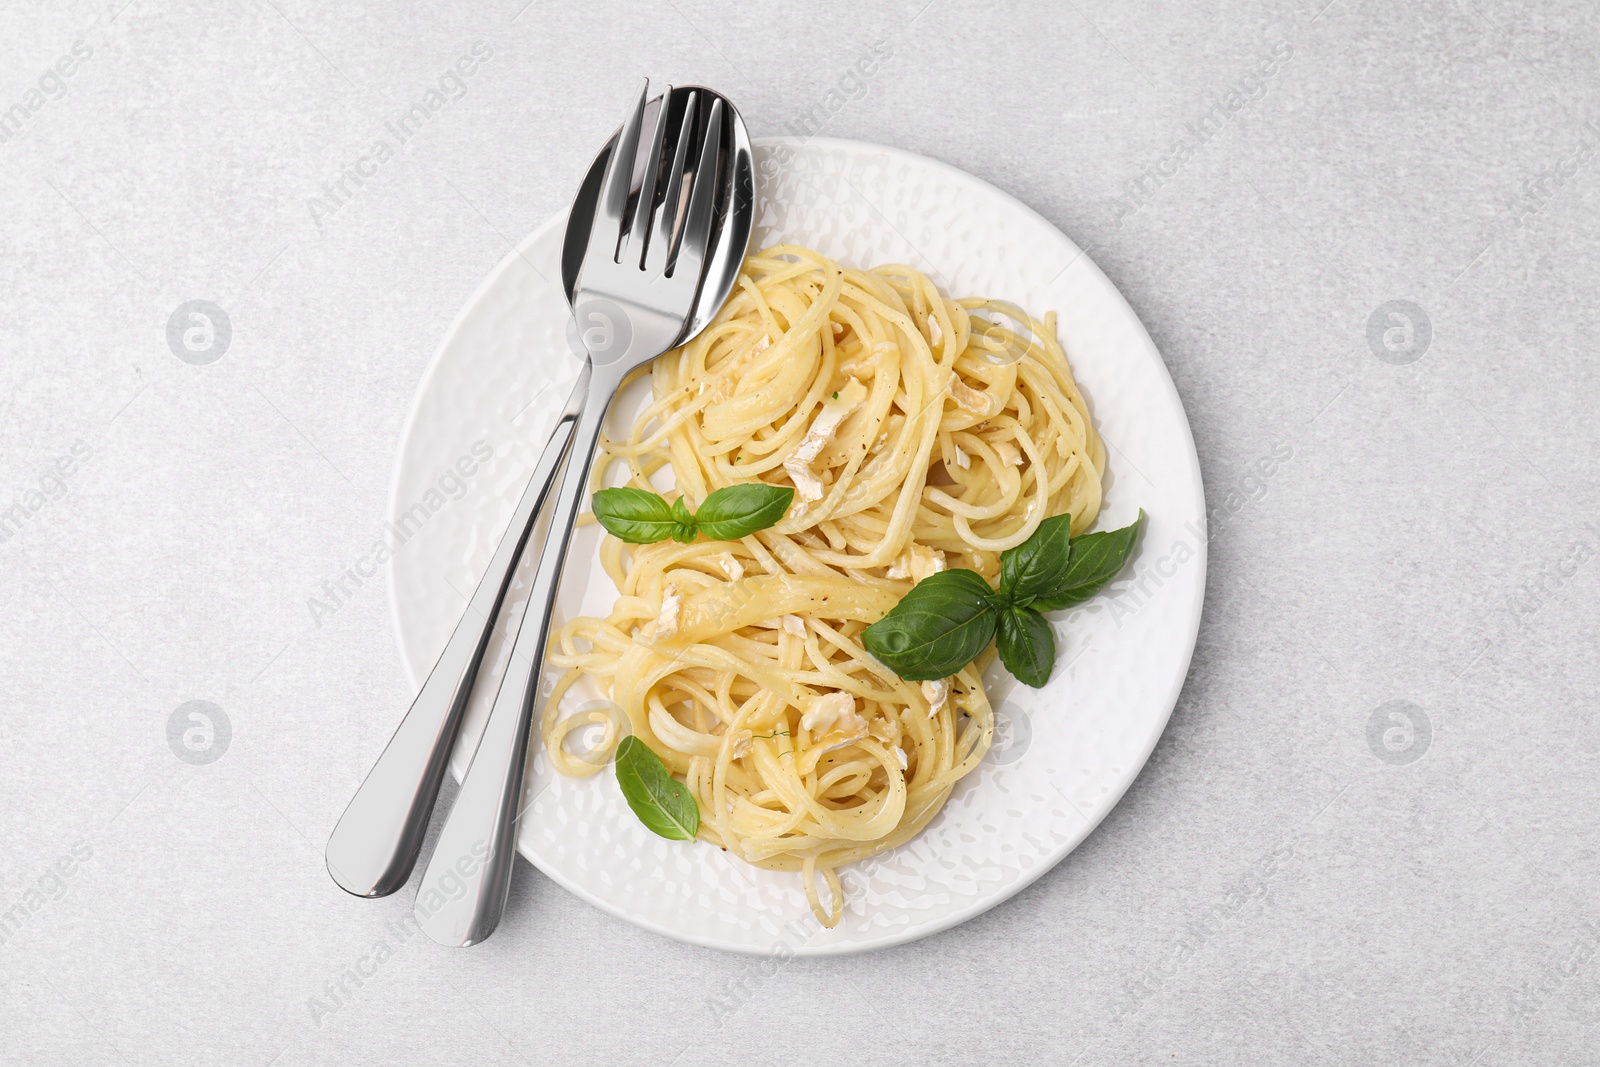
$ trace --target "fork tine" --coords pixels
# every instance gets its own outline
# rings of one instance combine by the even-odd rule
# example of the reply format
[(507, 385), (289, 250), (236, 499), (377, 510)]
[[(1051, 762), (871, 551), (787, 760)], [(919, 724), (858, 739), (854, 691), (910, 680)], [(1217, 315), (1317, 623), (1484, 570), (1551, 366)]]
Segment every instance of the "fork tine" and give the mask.
[(677, 260), (673, 267), (673, 277), (699, 278), (711, 239), (712, 218), (717, 182), (717, 167), (722, 137), (723, 104), (720, 98), (714, 101), (707, 123), (699, 161), (694, 173), (693, 186)]
[(642, 121), (648, 96), (648, 77), (640, 89), (639, 99), (626, 119), (607, 164), (589, 236), (586, 258), (601, 257), (607, 261), (615, 262), (618, 256)]
[(652, 274), (663, 274), (669, 258), (676, 221), (680, 212), (685, 165), (689, 146), (692, 139), (698, 104), (698, 93), (691, 91), (686, 102), (684, 114), (676, 144), (664, 200), (658, 213), (646, 256), (645, 269)]
[(626, 265), (642, 267), (650, 231), (650, 222), (655, 203), (655, 195), (660, 183), (661, 155), (672, 89), (669, 84), (661, 97), (649, 135), (649, 154), (642, 157), (644, 165), (641, 187), (632, 222), (627, 234), (622, 260)]

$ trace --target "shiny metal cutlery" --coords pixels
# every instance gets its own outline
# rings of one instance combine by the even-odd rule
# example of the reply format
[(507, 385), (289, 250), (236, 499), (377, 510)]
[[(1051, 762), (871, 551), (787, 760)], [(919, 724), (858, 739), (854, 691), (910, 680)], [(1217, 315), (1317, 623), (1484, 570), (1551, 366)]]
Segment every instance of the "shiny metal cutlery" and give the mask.
[[(329, 840), (325, 856), (330, 874), (340, 886), (355, 895), (381, 898), (404, 885), (414, 868), (473, 685), (516, 566), (559, 472), (587, 393), (591, 369), (587, 360), (500, 542), (464, 614), (402, 722), (347, 807)], [(563, 242), (562, 279), (568, 302), (574, 309), (579, 276), (592, 239), (596, 212), (609, 163), (623, 130), (618, 131), (592, 161), (569, 213)], [(742, 234), (725, 233), (706, 266), (732, 281), (748, 240), (748, 218)], [(729, 285), (702, 286), (686, 337), (699, 332), (721, 307)], [(663, 101), (682, 111), (688, 88), (648, 101), (646, 121), (654, 123)], [(644, 170), (643, 154), (637, 152), (629, 189), (640, 186)], [(716, 94), (700, 89), (701, 99)], [(731, 255), (732, 271), (724, 269)]]
[(492, 934), (503, 911), (515, 854), (515, 828), (529, 738), (553, 607), (574, 522), (587, 493), (590, 469), (604, 414), (626, 375), (698, 333), (715, 314), (733, 288), (749, 242), (754, 216), (752, 159), (747, 131), (737, 111), (722, 96), (701, 88), (669, 90), (652, 109), (647, 84), (619, 134), (597, 190), (594, 215), (571, 300), (580, 336), (589, 353), (587, 387), (521, 628), (482, 737), (419, 888), (416, 913), (420, 927), (439, 943), (465, 947)]

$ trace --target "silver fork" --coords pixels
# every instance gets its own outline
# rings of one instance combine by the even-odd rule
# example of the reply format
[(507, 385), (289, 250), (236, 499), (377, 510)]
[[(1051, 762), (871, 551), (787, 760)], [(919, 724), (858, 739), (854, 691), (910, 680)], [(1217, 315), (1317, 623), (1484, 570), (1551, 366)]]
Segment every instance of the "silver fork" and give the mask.
[[(670, 112), (667, 94), (648, 132), (643, 130), (648, 84), (620, 133), (605, 173), (573, 304), (588, 359), (589, 390), (571, 440), (568, 460), (513, 653), (477, 749), (421, 882), (415, 909), (420, 927), (434, 940), (453, 947), (479, 943), (493, 932), (502, 914), (514, 860), (514, 834), (532, 719), (553, 607), (575, 518), (583, 501), (603, 416), (626, 375), (681, 342), (695, 313), (697, 296), (714, 285), (725, 296), (743, 258), (754, 210), (749, 153), (738, 116), (715, 98), (701, 121), (701, 94), (690, 94), (663, 182), (661, 160)], [(630, 190), (642, 136), (647, 144), (640, 194), (630, 213)]]

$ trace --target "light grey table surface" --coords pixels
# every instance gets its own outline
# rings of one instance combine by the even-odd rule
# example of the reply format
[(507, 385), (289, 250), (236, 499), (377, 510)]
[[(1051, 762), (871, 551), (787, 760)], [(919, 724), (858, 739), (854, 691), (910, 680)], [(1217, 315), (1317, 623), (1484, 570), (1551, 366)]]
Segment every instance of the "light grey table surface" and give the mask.
[[(1592, 4), (1435, 2), (928, 4), (551, 3), (31, 2), (0, 12), (0, 548), (0, 1062), (261, 1065), (399, 1063), (1595, 1063), (1600, 992), (1600, 727), (1597, 297), (1600, 280), (1600, 16)], [(1025, 201), (1085, 247), (1132, 303), (1166, 358), (1192, 421), (1212, 511), (1208, 601), (1190, 676), (1165, 737), (1129, 794), (1079, 850), (1016, 898), (955, 930), (894, 950), (836, 960), (747, 959), (671, 942), (599, 913), (520, 862), (506, 921), (485, 946), (454, 952), (396, 932), (411, 898), (347, 898), (322, 869), (325, 836), (410, 698), (379, 579), (322, 619), (307, 604), (380, 530), (397, 441), (422, 369), (465, 298), (513, 242), (558, 211), (641, 75), (714, 84), (738, 100), (755, 135), (789, 132), (809, 114), (819, 132), (902, 147), (965, 168)], [(386, 124), (433, 91), (440, 105), (402, 146)], [(221, 307), (231, 332), (182, 336), (194, 300)], [(441, 77), (477, 46), (479, 63), (460, 83)], [(849, 73), (874, 48), (888, 54), (869, 78)], [(212, 707), (209, 738), (187, 702)]]

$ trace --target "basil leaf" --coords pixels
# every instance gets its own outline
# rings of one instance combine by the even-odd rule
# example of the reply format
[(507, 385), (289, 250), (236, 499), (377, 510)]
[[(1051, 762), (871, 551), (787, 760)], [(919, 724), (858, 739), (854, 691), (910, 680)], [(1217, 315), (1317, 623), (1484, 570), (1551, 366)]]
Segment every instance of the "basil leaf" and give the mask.
[(1066, 569), (1055, 588), (1038, 596), (1031, 606), (1040, 611), (1056, 611), (1081, 603), (1091, 598), (1120, 572), (1132, 554), (1137, 537), (1143, 523), (1145, 513), (1141, 510), (1134, 523), (1121, 529), (1083, 535), (1072, 539), (1070, 558)]
[(1054, 635), (1049, 624), (1039, 612), (1029, 608), (1010, 607), (1000, 615), (997, 639), (997, 648), (1001, 661), (1008, 671), (1021, 681), (1034, 688), (1042, 688), (1048, 681), (1055, 665), (1056, 653)]
[(1025, 542), (1001, 553), (1001, 576), (999, 592), (1014, 604), (1025, 606), (1035, 598), (1057, 589), (1069, 566), (1071, 515), (1064, 514), (1045, 519)]
[(904, 679), (915, 681), (936, 680), (954, 674), (982, 652), (994, 636), (1000, 609), (986, 580), (973, 570), (953, 569), (932, 575), (918, 583), (884, 618), (868, 626), (861, 639), (869, 652)]
[(697, 533), (696, 519), (689, 512), (685, 499), (681, 496), (672, 503), (671, 512), (675, 525), (671, 535), (673, 539), (682, 543), (691, 543), (696, 539)]
[(700, 532), (712, 540), (736, 540), (772, 526), (783, 518), (793, 499), (795, 491), (792, 487), (769, 485), (756, 482), (724, 487), (712, 492), (701, 505), (695, 517)]
[(672, 536), (676, 523), (671, 508), (660, 495), (645, 490), (630, 488), (612, 488), (596, 492), (593, 497), (593, 510), (597, 519), (608, 532), (626, 542), (640, 544), (654, 543)]
[(644, 825), (655, 834), (673, 840), (693, 840), (697, 834), (700, 818), (697, 804), (686, 785), (673, 779), (657, 755), (635, 736), (629, 735), (618, 746), (615, 762), (618, 783), (629, 806)]

